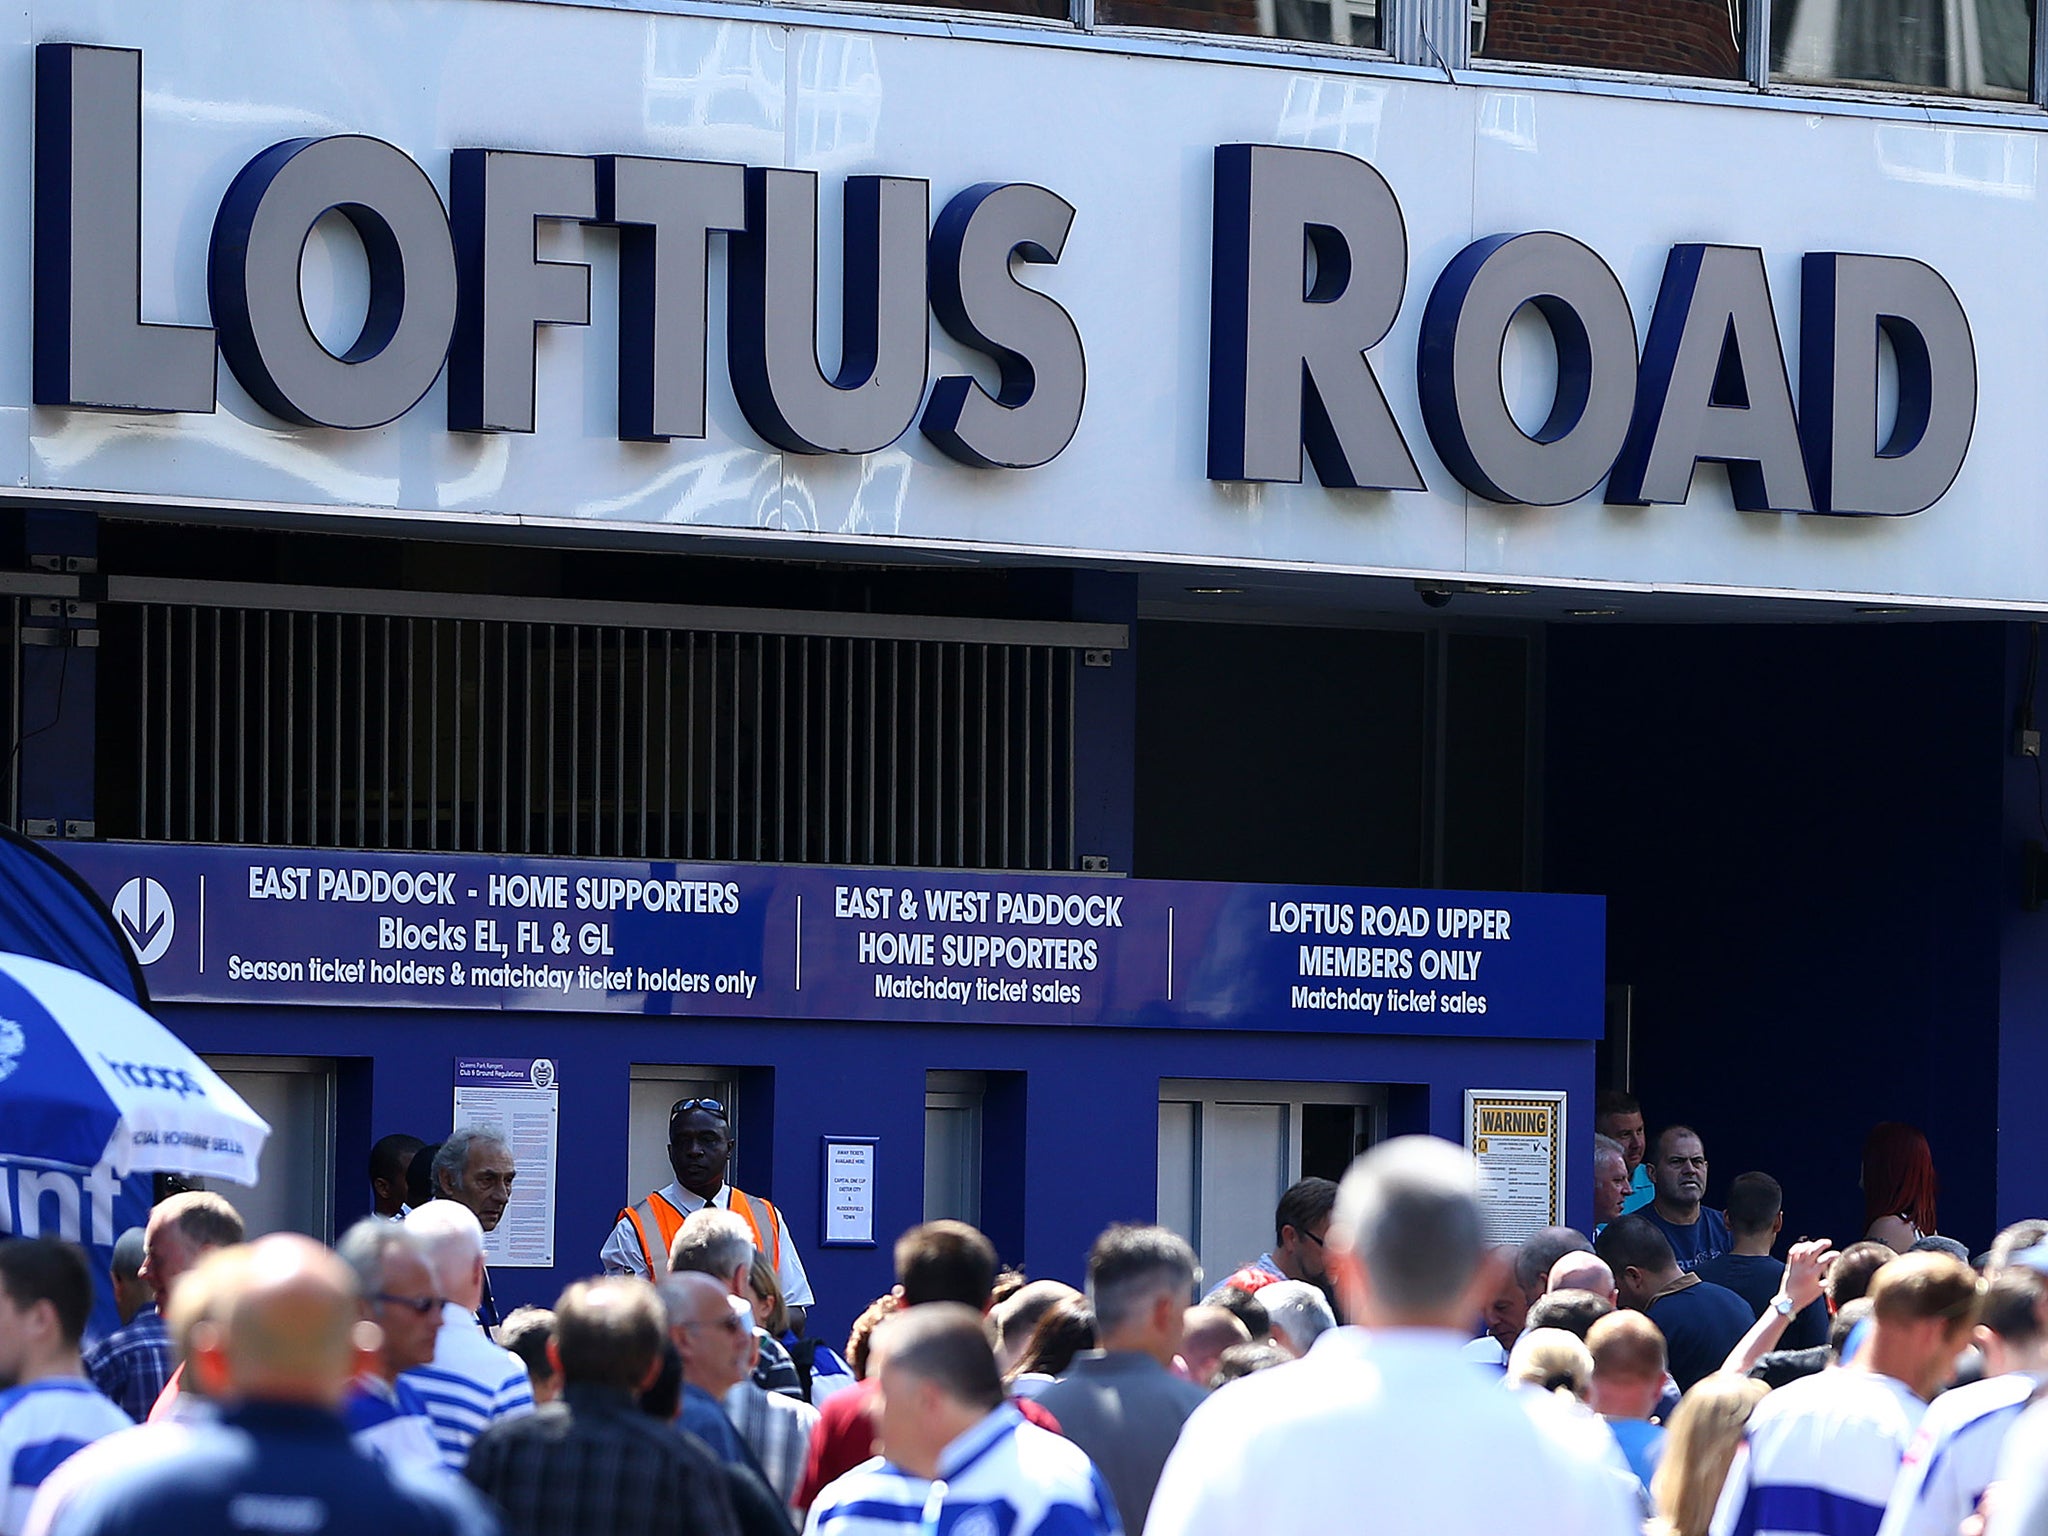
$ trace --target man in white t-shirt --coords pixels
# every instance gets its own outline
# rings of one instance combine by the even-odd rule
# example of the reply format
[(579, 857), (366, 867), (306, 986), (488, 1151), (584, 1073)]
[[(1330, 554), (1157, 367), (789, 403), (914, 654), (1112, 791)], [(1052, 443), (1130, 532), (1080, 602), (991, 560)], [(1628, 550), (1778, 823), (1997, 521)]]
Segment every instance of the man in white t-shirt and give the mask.
[(1449, 1536), (1494, 1536), (1526, 1526), (1535, 1511), (1547, 1536), (1628, 1536), (1640, 1523), (1621, 1479), (1611, 1470), (1612, 1440), (1597, 1422), (1543, 1394), (1509, 1392), (1459, 1358), (1466, 1322), (1497, 1290), (1504, 1262), (1485, 1249), (1475, 1163), (1462, 1149), (1430, 1137), (1402, 1137), (1379, 1146), (1355, 1163), (1343, 1182), (1328, 1237), (1329, 1265), (1348, 1326), (1325, 1332), (1303, 1360), (1244, 1378), (1214, 1394), (1190, 1416), (1162, 1473), (1145, 1526), (1146, 1536), (1244, 1536), (1248, 1533), (1328, 1530), (1350, 1510), (1379, 1530)]
[(1969, 1266), (1941, 1253), (1911, 1253), (1881, 1267), (1867, 1293), (1874, 1309), (1868, 1341), (1850, 1364), (1799, 1380), (1775, 1391), (1754, 1410), (1710, 1526), (1711, 1536), (1763, 1531), (1779, 1536), (1830, 1536), (1837, 1531), (1877, 1528), (1927, 1403), (1952, 1378), (1958, 1354), (1968, 1345), (1982, 1302), (1982, 1284)]

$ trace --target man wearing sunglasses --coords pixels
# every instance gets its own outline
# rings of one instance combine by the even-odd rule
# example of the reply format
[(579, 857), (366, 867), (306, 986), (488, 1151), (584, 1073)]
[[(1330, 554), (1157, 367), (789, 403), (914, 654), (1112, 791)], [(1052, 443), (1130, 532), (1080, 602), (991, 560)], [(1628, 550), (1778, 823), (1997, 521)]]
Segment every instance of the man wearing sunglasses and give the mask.
[(667, 1277), (659, 1288), (667, 1313), (670, 1336), (682, 1357), (684, 1380), (678, 1423), (709, 1446), (725, 1463), (749, 1468), (766, 1480), (752, 1451), (722, 1407), (724, 1395), (749, 1373), (753, 1351), (752, 1312), (711, 1275), (683, 1271)]
[(801, 1332), (804, 1310), (815, 1300), (801, 1261), (781, 1213), (766, 1199), (739, 1191), (727, 1183), (727, 1172), (734, 1145), (727, 1107), (718, 1099), (694, 1097), (676, 1101), (670, 1113), (668, 1156), (676, 1180), (620, 1212), (617, 1223), (599, 1251), (604, 1273), (662, 1280), (669, 1272), (668, 1255), (676, 1234), (689, 1214), (708, 1206), (729, 1210), (746, 1222), (756, 1247), (774, 1266), (795, 1331)]
[(357, 1273), (365, 1318), (379, 1327), (380, 1345), (368, 1368), (354, 1377), (342, 1407), (356, 1448), (390, 1465), (438, 1471), (444, 1464), (425, 1403), (400, 1374), (428, 1365), (434, 1358), (443, 1302), (430, 1267), (416, 1236), (397, 1223), (371, 1216), (359, 1222), (340, 1239), (336, 1252)]

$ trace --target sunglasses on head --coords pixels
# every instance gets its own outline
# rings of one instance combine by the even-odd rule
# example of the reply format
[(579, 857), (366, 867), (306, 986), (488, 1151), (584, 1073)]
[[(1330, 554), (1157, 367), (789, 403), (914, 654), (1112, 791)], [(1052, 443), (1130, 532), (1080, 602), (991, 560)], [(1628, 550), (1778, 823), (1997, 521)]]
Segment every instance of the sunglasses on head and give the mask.
[(727, 1119), (727, 1111), (725, 1106), (719, 1099), (708, 1097), (693, 1097), (677, 1101), (672, 1107), (671, 1119), (693, 1111), (701, 1111), (722, 1119)]

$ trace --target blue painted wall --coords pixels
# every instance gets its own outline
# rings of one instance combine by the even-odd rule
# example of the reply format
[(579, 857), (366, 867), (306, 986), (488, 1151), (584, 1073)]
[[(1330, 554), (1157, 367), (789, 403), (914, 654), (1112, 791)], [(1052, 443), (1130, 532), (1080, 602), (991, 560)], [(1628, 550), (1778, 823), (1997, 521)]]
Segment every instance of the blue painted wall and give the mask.
[[(2048, 990), (2048, 913), (2013, 917), (2017, 859), (2008, 823), (2032, 815), (2033, 778), (2009, 770), (2011, 637), (1997, 624), (1853, 624), (1818, 626), (1557, 627), (1549, 639), (1546, 888), (1609, 896), (1609, 979), (1635, 984), (1637, 1086), (1650, 1126), (1685, 1120), (1701, 1130), (1712, 1164), (1709, 1197), (1718, 1202), (1733, 1175), (1760, 1167), (1786, 1186), (1786, 1233), (1860, 1238), (1859, 1156), (1873, 1122), (1905, 1119), (1927, 1131), (1942, 1180), (1941, 1229), (1977, 1247), (2020, 1208), (2048, 1205), (2035, 1096), (2048, 1061), (2038, 1022)], [(2019, 1095), (2034, 1139), (2000, 1148), (2000, 1092)]]
[[(2000, 1034), (1997, 1067), (1997, 1185), (2000, 1222), (2048, 1215), (2048, 1117), (2042, 1113), (2042, 1089), (2048, 1082), (2048, 905), (2028, 911), (2022, 901), (2026, 878), (2024, 852), (2029, 841), (2048, 849), (2048, 766), (2009, 751), (2003, 756), (2003, 835), (1998, 874), (2002, 966), (1999, 977)], [(2039, 626), (2006, 626), (2005, 678), (2010, 717), (2015, 723), (2031, 677), (2033, 714), (2037, 729), (2048, 719), (2048, 686), (2029, 662), (2029, 650), (2040, 643)]]
[[(1156, 1203), (1158, 1081), (1163, 1077), (1260, 1078), (1424, 1085), (1398, 1098), (1409, 1119), (1393, 1128), (1459, 1137), (1464, 1087), (1565, 1089), (1574, 1096), (1573, 1169), (1584, 1167), (1593, 1048), (1583, 1043), (1102, 1030), (664, 1021), (614, 1017), (284, 1010), (185, 1006), (162, 1008), (166, 1021), (201, 1052), (332, 1055), (345, 1063), (337, 1162), (337, 1224), (367, 1211), (363, 1164), (374, 1136), (403, 1129), (433, 1140), (447, 1130), (456, 1055), (557, 1057), (562, 1081), (556, 1269), (493, 1271), (500, 1303), (551, 1302), (566, 1282), (594, 1270), (596, 1251), (624, 1198), (629, 1073), (633, 1062), (684, 1060), (737, 1065), (756, 1096), (772, 1085), (772, 1133), (761, 1134), (760, 1097), (747, 1102), (736, 1182), (786, 1208), (819, 1299), (817, 1335), (837, 1344), (862, 1306), (892, 1283), (889, 1241), (921, 1219), (924, 1097), (927, 1068), (1021, 1074), (1023, 1138), (999, 1145), (994, 1114), (984, 1164), (997, 1173), (984, 1197), (986, 1223), (1011, 1263), (1079, 1283), (1089, 1242), (1110, 1221), (1152, 1219)], [(879, 1137), (876, 1250), (819, 1250), (820, 1135), (828, 1133)], [(1573, 1176), (1570, 1198), (1575, 1219), (1585, 1220), (1591, 1179)]]

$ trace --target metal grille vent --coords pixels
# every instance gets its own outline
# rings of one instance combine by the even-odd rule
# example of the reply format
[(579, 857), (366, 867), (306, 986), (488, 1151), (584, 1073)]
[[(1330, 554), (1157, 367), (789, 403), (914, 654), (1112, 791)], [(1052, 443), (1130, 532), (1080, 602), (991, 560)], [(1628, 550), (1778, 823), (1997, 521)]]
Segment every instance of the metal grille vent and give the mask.
[(8, 722), (7, 749), (0, 765), (0, 821), (15, 827), (20, 826), (20, 781), (24, 726), (23, 713), (23, 630), (27, 599), (18, 595), (0, 594), (0, 718)]
[(133, 760), (102, 767), (103, 835), (268, 845), (687, 859), (1064, 870), (1074, 868), (1074, 688), (1079, 645), (729, 631), (585, 622), (304, 611), (224, 604), (139, 602), (103, 608), (103, 679), (131, 678), (118, 712), (104, 683), (102, 739)]

